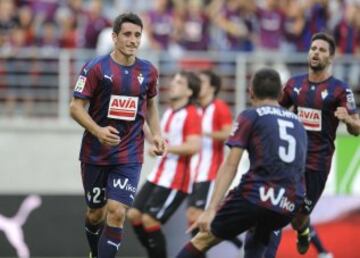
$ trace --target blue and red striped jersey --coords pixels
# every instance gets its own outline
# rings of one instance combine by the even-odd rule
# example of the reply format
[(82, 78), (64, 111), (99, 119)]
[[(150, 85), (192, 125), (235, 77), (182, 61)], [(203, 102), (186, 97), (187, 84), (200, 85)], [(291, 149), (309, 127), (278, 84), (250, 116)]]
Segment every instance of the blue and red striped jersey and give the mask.
[(334, 113), (338, 107), (345, 107), (351, 115), (356, 113), (356, 106), (353, 93), (347, 84), (333, 77), (331, 77), (324, 81), (319, 83), (314, 83), (308, 80), (308, 74), (292, 77), (287, 83), (283, 91), (283, 95), (279, 103), (286, 108), (294, 106), (294, 111), (302, 121), (307, 131), (308, 137), (308, 151), (307, 156), (306, 169), (317, 171), (321, 171), (329, 173), (331, 165), (332, 156), (335, 149), (334, 142), (339, 121), (335, 116)]
[(229, 138), (226, 144), (230, 147), (236, 147), (248, 150), (250, 162), (250, 167), (248, 172), (243, 175), (238, 188), (243, 194), (244, 198), (253, 203), (280, 213), (287, 214), (295, 213), (295, 211), (303, 201), (305, 192), (304, 179), (305, 162), (306, 158), (307, 140), (306, 132), (301, 122), (294, 113), (279, 106), (274, 106), (266, 105), (248, 109), (244, 111), (238, 116), (234, 131)]
[(118, 130), (121, 140), (119, 145), (112, 147), (101, 144), (96, 137), (86, 130), (83, 135), (82, 144), (80, 152), (80, 160), (86, 163), (100, 165), (108, 165), (143, 162), (143, 154), (144, 142), (143, 125), (145, 118), (147, 106), (147, 99), (151, 98), (157, 95), (157, 87), (158, 73), (155, 67), (148, 61), (136, 58), (135, 64), (128, 66), (124, 66), (117, 63), (112, 59), (110, 55), (104, 55), (96, 58), (88, 62), (82, 69), (74, 90), (73, 95), (76, 98), (89, 99), (89, 107), (88, 112), (92, 119), (100, 126), (113, 126)]

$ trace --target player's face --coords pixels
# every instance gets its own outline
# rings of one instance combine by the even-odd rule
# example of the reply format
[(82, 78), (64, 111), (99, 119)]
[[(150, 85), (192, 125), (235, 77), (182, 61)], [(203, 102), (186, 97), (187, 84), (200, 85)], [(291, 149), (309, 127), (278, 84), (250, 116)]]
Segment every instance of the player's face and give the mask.
[(211, 87), (210, 83), (210, 79), (207, 75), (203, 74), (200, 74), (199, 77), (201, 82), (201, 86), (199, 96), (199, 98), (204, 98), (208, 96), (209, 95), (213, 94), (213, 87)]
[(169, 93), (170, 100), (175, 101), (180, 99), (189, 98), (190, 98), (192, 92), (188, 87), (187, 78), (179, 74), (176, 74), (172, 80), (170, 84), (170, 88)]
[(134, 56), (140, 44), (141, 39), (142, 31), (141, 27), (135, 24), (126, 22), (122, 24), (120, 32), (117, 34), (113, 33), (113, 37), (114, 45), (115, 49), (122, 53), (123, 55), (127, 57)]
[(310, 68), (315, 71), (321, 71), (326, 69), (331, 63), (331, 59), (332, 57), (330, 53), (330, 48), (329, 43), (323, 40), (319, 39), (314, 41), (313, 41), (309, 50), (308, 55), (308, 63)]

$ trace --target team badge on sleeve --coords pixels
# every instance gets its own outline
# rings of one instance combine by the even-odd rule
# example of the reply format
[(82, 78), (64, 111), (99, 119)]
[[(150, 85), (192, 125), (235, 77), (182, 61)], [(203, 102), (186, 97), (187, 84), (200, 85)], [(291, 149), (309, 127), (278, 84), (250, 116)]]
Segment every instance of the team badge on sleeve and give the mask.
[(86, 81), (86, 77), (81, 75), (80, 75), (76, 83), (74, 91), (79, 92), (81, 93), (83, 90), (85, 86)]
[(350, 110), (354, 110), (356, 109), (356, 105), (354, 95), (352, 91), (350, 90), (352, 89), (346, 89), (346, 96), (347, 108)]

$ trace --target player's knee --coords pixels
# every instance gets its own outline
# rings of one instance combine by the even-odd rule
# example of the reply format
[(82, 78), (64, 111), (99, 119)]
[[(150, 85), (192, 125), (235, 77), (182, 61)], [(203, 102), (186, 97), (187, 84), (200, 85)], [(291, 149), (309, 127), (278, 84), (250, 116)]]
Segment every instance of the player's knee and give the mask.
[(87, 219), (90, 223), (95, 225), (100, 223), (104, 220), (105, 214), (105, 208), (94, 209), (90, 209), (90, 207), (87, 211), (86, 215)]
[(148, 214), (147, 215), (146, 213), (142, 215), (142, 222), (145, 227), (149, 227), (156, 226), (160, 225), (160, 222)]
[(132, 223), (138, 223), (142, 222), (142, 212), (141, 214), (140, 210), (134, 208), (130, 208), (127, 212), (127, 216), (128, 220)]
[(125, 220), (126, 212), (126, 207), (123, 205), (119, 203), (111, 203), (113, 204), (108, 204), (107, 211), (107, 223), (112, 226), (123, 226)]
[(205, 251), (212, 247), (214, 245), (221, 241), (217, 238), (210, 232), (200, 232), (196, 234), (196, 235), (191, 241), (196, 248), (201, 251)]

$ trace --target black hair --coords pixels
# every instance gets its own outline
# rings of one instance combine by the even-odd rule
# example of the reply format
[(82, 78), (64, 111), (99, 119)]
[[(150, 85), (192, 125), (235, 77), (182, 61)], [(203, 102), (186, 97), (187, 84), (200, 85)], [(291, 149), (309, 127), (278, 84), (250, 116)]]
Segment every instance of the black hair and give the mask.
[(199, 77), (193, 72), (189, 71), (181, 71), (177, 73), (187, 79), (188, 88), (192, 90), (192, 94), (189, 101), (191, 103), (195, 103), (197, 100), (200, 90), (201, 85), (201, 81)]
[(321, 32), (317, 33), (312, 36), (311, 43), (316, 40), (322, 40), (326, 41), (329, 45), (329, 51), (331, 56), (333, 56), (335, 53), (336, 44), (334, 38), (329, 34), (324, 32)]
[(137, 15), (133, 13), (123, 13), (115, 18), (113, 25), (113, 32), (117, 34), (121, 31), (122, 24), (127, 22), (135, 24), (141, 27), (142, 30), (143, 28), (143, 24), (141, 18)]
[(256, 71), (254, 75), (253, 74), (252, 85), (253, 92), (256, 98), (260, 99), (264, 99), (268, 98), (273, 99), (278, 99), (281, 93), (282, 87), (281, 81), (279, 73), (275, 70), (271, 68), (263, 68), (257, 71)]
[(211, 87), (213, 87), (215, 89), (214, 94), (215, 97), (219, 93), (221, 86), (221, 77), (217, 75), (217, 74), (210, 70), (204, 70), (199, 73), (202, 74), (206, 75), (209, 79)]

